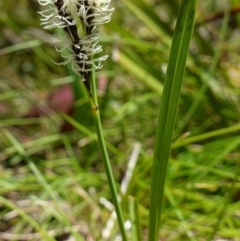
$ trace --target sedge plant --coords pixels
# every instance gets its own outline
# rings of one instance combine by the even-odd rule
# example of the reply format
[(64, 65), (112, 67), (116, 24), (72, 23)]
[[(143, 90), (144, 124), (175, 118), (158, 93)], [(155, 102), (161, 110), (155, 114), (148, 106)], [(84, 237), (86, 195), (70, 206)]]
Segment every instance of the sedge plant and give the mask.
[[(41, 5), (46, 7), (46, 9), (39, 13), (42, 15), (42, 23), (45, 29), (52, 29), (57, 28), (63, 29), (66, 34), (66, 37), (57, 37), (58, 41), (62, 46), (55, 49), (63, 54), (62, 55), (66, 60), (61, 64), (65, 65), (71, 63), (73, 71), (79, 75), (88, 93), (91, 107), (95, 124), (98, 141), (104, 164), (112, 197), (116, 212), (123, 241), (127, 240), (122, 212), (119, 204), (117, 191), (111, 167), (103, 134), (97, 97), (96, 81), (94, 72), (102, 67), (103, 63), (107, 58), (107, 55), (96, 57), (96, 54), (100, 54), (102, 47), (99, 43), (99, 39), (102, 34), (96, 31), (97, 26), (101, 25), (110, 21), (113, 9), (109, 7), (110, 3), (110, 0), (37, 0)], [(76, 81), (72, 87), (76, 89)], [(67, 49), (70, 54), (66, 55), (66, 49)]]
[[(99, 25), (109, 22), (113, 9), (109, 8), (110, 0), (38, 0), (40, 4), (47, 8), (41, 12), (43, 24), (45, 29), (62, 28), (67, 35), (64, 37), (59, 37), (58, 42), (63, 46), (57, 49), (67, 59), (62, 64), (72, 63), (72, 68), (81, 78), (88, 93), (100, 149), (102, 156), (115, 209), (117, 215), (123, 241), (127, 240), (126, 232), (124, 228), (124, 221), (122, 211), (119, 204), (117, 192), (103, 134), (98, 103), (96, 83), (94, 72), (102, 67), (103, 63), (107, 58), (107, 55), (94, 57), (103, 50), (98, 39), (102, 36), (96, 30)], [(169, 61), (160, 108), (153, 162), (150, 201), (149, 228), (149, 241), (157, 241), (160, 223), (163, 195), (172, 137), (185, 67), (189, 46), (193, 30), (196, 10), (198, 0), (183, 0), (181, 4), (177, 20), (175, 31), (171, 48)], [(67, 48), (71, 54), (63, 54)], [(138, 233), (138, 239), (140, 239), (140, 234)], [(74, 88), (77, 88), (75, 82)]]

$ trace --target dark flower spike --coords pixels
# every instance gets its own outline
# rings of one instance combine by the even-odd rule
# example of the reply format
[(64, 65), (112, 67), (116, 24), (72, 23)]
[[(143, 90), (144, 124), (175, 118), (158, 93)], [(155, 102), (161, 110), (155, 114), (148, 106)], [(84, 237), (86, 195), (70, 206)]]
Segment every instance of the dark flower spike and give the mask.
[[(49, 8), (39, 13), (42, 15), (42, 23), (45, 29), (62, 28), (64, 29), (68, 36), (67, 38), (59, 38), (60, 42), (64, 43), (64, 47), (56, 51), (62, 52), (62, 56), (68, 59), (60, 64), (72, 63), (72, 69), (81, 76), (84, 83), (89, 92), (91, 91), (90, 82), (90, 75), (91, 71), (99, 69), (103, 66), (103, 62), (107, 59), (107, 55), (96, 58), (93, 57), (102, 51), (102, 47), (99, 43), (99, 39), (102, 34), (96, 32), (96, 27), (110, 21), (113, 8), (109, 8), (110, 2), (112, 0), (38, 0), (38, 3)], [(65, 56), (63, 54), (63, 49), (69, 49), (71, 54)]]

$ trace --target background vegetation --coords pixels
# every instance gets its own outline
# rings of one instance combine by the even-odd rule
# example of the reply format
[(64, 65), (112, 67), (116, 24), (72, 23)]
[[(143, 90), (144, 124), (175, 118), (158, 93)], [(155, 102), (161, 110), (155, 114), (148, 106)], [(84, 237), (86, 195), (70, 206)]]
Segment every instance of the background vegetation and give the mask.
[[(46, 31), (42, 29), (37, 12), (41, 9), (36, 0), (0, 1), (0, 116), (0, 240), (60, 240), (118, 240), (118, 225), (106, 229), (112, 210), (110, 194), (94, 131), (94, 127), (87, 99), (84, 94), (82, 99), (75, 101), (69, 85), (77, 79), (68, 67), (59, 66), (51, 61), (61, 62), (62, 58), (50, 43), (51, 39)], [(176, 124), (166, 187), (160, 240), (219, 240), (224, 238), (228, 240), (240, 240), (240, 149), (239, 124), (240, 114), (239, 104), (240, 92), (240, 32), (240, 5), (238, 0), (199, 0), (196, 25), (190, 49)], [(155, 0), (116, 0), (112, 3), (116, 9), (110, 22), (105, 28), (106, 35), (102, 39), (104, 50), (110, 56), (103, 70), (98, 73), (99, 98), (104, 130), (115, 178), (120, 188), (128, 167), (128, 161), (136, 157), (137, 163), (126, 192), (122, 191), (122, 201), (125, 219), (131, 219), (137, 216), (140, 224), (143, 240), (146, 240), (148, 223), (149, 193), (152, 160), (159, 105), (168, 58), (172, 35), (180, 1), (174, 0), (163, 1)], [(132, 214), (131, 205), (137, 201), (136, 213)], [(80, 114), (74, 115), (76, 108)], [(111, 231), (109, 235), (104, 230)]]

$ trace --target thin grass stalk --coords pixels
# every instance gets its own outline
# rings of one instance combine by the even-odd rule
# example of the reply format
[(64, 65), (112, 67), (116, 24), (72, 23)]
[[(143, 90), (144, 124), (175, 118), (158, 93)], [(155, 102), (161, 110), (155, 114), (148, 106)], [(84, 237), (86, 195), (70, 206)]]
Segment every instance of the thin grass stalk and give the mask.
[(123, 241), (127, 241), (127, 237), (126, 232), (124, 226), (124, 220), (121, 208), (119, 203), (117, 190), (116, 187), (112, 170), (104, 138), (103, 133), (101, 121), (100, 117), (100, 113), (98, 105), (97, 91), (95, 77), (95, 73), (93, 70), (91, 73), (91, 79), (92, 97), (90, 100), (91, 105), (92, 109), (94, 122), (95, 124), (98, 141), (105, 168), (106, 173), (111, 194), (115, 208), (116, 213)]
[(183, 0), (181, 4), (178, 16), (172, 44), (170, 54), (169, 62), (167, 70), (160, 109), (159, 116), (154, 153), (152, 173), (150, 197), (149, 228), (149, 232), (148, 241), (157, 241), (159, 232), (162, 208), (164, 188), (168, 163), (171, 145), (177, 110), (186, 63), (187, 56), (192, 35), (194, 24), (196, 11), (198, 0)]
[(138, 205), (139, 207), (138, 201), (137, 199), (131, 196), (130, 196), (128, 200), (129, 200), (129, 215), (131, 220), (132, 240), (135, 241), (142, 241), (141, 234), (141, 227), (140, 223), (139, 210)]

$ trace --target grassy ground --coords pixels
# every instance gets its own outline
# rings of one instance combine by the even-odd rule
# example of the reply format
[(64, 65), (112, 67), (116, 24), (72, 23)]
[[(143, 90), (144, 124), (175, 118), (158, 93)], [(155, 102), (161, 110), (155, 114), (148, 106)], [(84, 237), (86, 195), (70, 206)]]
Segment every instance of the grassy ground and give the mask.
[[(40, 25), (39, 16), (36, 12), (40, 10), (37, 1), (20, 0), (16, 1), (1, 1), (0, 24), (1, 35), (0, 42), (0, 198), (0, 240), (18, 241), (23, 240), (88, 240), (115, 240), (119, 231), (116, 224), (110, 230), (109, 238), (103, 234), (112, 211), (111, 199), (103, 165), (95, 137), (93, 122), (86, 97), (74, 102), (69, 84), (74, 81), (67, 66), (56, 66), (52, 60), (61, 63), (62, 59), (49, 42), (49, 35)], [(162, 226), (160, 232), (161, 240), (175, 241), (188, 240), (240, 240), (240, 151), (239, 124), (240, 114), (239, 104), (240, 92), (240, 53), (239, 34), (240, 18), (238, 1), (204, 1), (200, 0), (193, 39), (191, 45), (182, 91), (172, 149), (164, 202)], [(133, 196), (138, 202), (137, 212), (142, 229), (143, 241), (147, 235), (150, 175), (159, 104), (179, 2), (175, 0), (161, 1), (123, 0), (113, 2), (116, 8), (111, 21), (104, 30), (106, 34), (102, 39), (105, 53), (110, 55), (105, 67), (98, 75), (100, 105), (105, 136), (107, 141), (112, 165), (119, 189), (126, 173), (129, 161), (135, 153), (137, 160), (132, 179), (122, 200), (125, 219), (131, 219), (130, 206)], [(77, 115), (73, 114), (75, 108), (81, 111)], [(74, 119), (80, 120), (80, 124), (75, 123)], [(75, 125), (73, 129), (69, 122)]]

